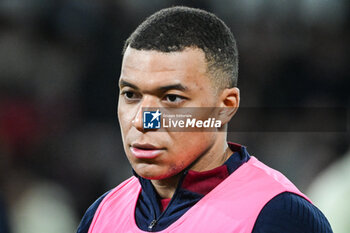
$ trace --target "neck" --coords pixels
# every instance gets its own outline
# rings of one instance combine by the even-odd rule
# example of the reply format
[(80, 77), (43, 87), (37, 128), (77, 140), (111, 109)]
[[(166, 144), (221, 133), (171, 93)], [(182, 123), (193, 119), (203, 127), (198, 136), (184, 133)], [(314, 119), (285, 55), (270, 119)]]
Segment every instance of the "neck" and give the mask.
[[(233, 153), (231, 149), (227, 146), (226, 139), (224, 143), (214, 144), (207, 152), (202, 155), (195, 161), (193, 163), (189, 168), (189, 169), (200, 172), (210, 170), (222, 165), (229, 157)], [(161, 198), (172, 198), (179, 183), (181, 176), (183, 172), (181, 172), (174, 176), (159, 180), (151, 180), (152, 183), (155, 189)]]
[(180, 172), (180, 173), (174, 176), (159, 180), (151, 180), (152, 183), (155, 189), (161, 198), (171, 198), (174, 194), (180, 180), (182, 172)]

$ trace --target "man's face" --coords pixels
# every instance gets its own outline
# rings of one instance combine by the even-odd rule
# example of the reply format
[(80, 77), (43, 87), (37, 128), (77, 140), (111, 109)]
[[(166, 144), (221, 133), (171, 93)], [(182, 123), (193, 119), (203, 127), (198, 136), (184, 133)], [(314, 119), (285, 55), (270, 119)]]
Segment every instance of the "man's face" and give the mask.
[(128, 47), (124, 55), (120, 79), (120, 93), (118, 105), (118, 114), (122, 135), (124, 148), (128, 159), (138, 175), (150, 179), (164, 179), (177, 174), (191, 164), (199, 157), (210, 149), (215, 142), (216, 138), (215, 132), (194, 132), (148, 131), (143, 129), (142, 112), (142, 107), (213, 107), (218, 105), (218, 98), (208, 76), (204, 52), (199, 49), (186, 49), (181, 52), (164, 53), (155, 51), (136, 50)]

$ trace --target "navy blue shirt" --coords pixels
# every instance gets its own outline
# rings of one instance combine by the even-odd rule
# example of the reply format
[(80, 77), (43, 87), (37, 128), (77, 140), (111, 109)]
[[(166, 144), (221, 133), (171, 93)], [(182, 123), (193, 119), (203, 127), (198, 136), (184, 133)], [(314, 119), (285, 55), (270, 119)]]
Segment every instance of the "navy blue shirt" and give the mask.
[[(250, 157), (245, 147), (237, 144), (228, 142), (229, 147), (234, 152), (226, 162), (221, 166), (209, 171), (201, 172), (197, 172), (189, 170), (184, 170), (175, 193), (164, 211), (162, 209), (160, 198), (150, 181), (141, 177), (134, 173), (138, 178), (142, 187), (141, 193), (139, 197), (135, 212), (135, 219), (139, 228), (145, 231), (150, 231), (154, 232), (164, 230), (179, 218), (202, 198), (232, 173), (240, 166), (249, 160)], [(268, 202), (261, 211), (257, 219), (252, 232), (255, 233), (307, 233), (320, 232), (328, 233), (332, 231), (329, 223), (320, 210), (301, 196), (289, 192), (285, 192), (278, 195)], [(77, 233), (87, 233), (93, 217), (99, 204), (108, 193), (107, 192), (94, 202), (86, 212), (78, 228)]]

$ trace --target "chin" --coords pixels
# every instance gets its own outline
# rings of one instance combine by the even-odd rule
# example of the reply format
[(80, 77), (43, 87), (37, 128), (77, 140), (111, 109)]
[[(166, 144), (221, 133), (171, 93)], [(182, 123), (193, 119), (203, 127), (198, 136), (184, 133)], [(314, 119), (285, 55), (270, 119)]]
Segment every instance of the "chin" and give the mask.
[(154, 173), (155, 172), (150, 173), (136, 172), (138, 175), (146, 179), (153, 180), (159, 180), (168, 178), (176, 174), (170, 174)]
[(177, 174), (178, 173), (170, 173), (169, 170), (171, 169), (159, 169), (158, 171), (152, 166), (148, 167), (150, 168), (146, 168), (144, 167), (140, 169), (134, 169), (137, 174), (142, 177), (146, 179), (153, 180), (159, 180), (168, 178), (173, 176)]

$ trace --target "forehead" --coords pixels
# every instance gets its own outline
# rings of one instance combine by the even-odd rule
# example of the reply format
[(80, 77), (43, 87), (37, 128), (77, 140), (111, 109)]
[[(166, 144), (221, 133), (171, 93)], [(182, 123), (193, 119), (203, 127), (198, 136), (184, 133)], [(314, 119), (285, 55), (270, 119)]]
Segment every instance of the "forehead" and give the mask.
[(207, 66), (204, 52), (199, 49), (188, 48), (180, 52), (173, 52), (167, 53), (149, 50), (138, 50), (128, 47), (125, 52), (123, 59), (121, 74), (121, 78), (131, 81), (136, 78), (138, 82), (140, 78), (141, 78), (149, 83), (156, 81), (157, 82), (162, 82), (179, 79), (186, 82), (193, 81), (191, 82), (206, 81), (202, 79), (208, 79), (207, 74)]

